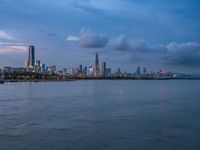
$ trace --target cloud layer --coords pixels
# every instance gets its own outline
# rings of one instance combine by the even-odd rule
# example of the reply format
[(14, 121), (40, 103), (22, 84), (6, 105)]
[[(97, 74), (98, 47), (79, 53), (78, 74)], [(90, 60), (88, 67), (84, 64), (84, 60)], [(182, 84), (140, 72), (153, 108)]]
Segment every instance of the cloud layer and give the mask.
[(165, 44), (159, 44), (159, 43), (153, 46), (149, 46), (143, 39), (141, 40), (137, 40), (130, 38), (123, 34), (115, 38), (110, 39), (109, 40), (107, 36), (104, 36), (96, 35), (89, 30), (88, 30), (83, 29), (80, 34), (80, 37), (70, 36), (66, 37), (68, 41), (79, 41), (81, 46), (87, 48), (100, 48), (104, 47), (109, 50), (114, 52), (115, 51), (119, 51), (123, 53), (128, 53), (130, 57), (130, 60), (134, 62), (140, 62), (145, 61), (154, 62), (156, 58), (157, 59), (160, 59), (160, 63), (172, 66), (187, 66), (191, 67), (200, 66), (200, 44), (196, 42), (192, 42), (180, 43), (172, 42), (168, 44), (164, 45)]
[(103, 34), (99, 35), (93, 33), (89, 30), (87, 29), (82, 29), (80, 35), (80, 42), (81, 46), (85, 47), (86, 48), (100, 48), (104, 47), (108, 44), (109, 40), (107, 36), (108, 35)]
[(0, 55), (4, 54), (13, 55), (27, 52), (28, 50), (27, 46), (25, 45), (27, 44), (17, 42), (13, 42), (15, 41), (15, 38), (11, 35), (2, 30), (0, 30)]
[(72, 42), (78, 42), (79, 40), (81, 47), (86, 48), (102, 48), (106, 46), (109, 42), (109, 37), (108, 39), (107, 35), (103, 34), (98, 35), (98, 34), (93, 33), (91, 30), (82, 28), (80, 33), (80, 37), (71, 35), (67, 36), (66, 40)]
[(166, 47), (168, 51), (167, 55), (163, 57), (165, 58), (167, 63), (171, 65), (187, 66), (194, 67), (199, 67), (200, 65), (200, 43), (193, 42), (181, 43), (179, 44), (175, 42), (169, 43)]
[(13, 40), (14, 38), (10, 35), (4, 31), (2, 30), (0, 30), (0, 40)]
[(3, 54), (18, 54), (27, 52), (28, 50), (27, 46), (23, 45), (3, 45), (5, 46), (0, 45), (0, 55)]
[(69, 35), (68, 37), (67, 35), (66, 41), (75, 42), (76, 42), (80, 41), (80, 37), (74, 36)]

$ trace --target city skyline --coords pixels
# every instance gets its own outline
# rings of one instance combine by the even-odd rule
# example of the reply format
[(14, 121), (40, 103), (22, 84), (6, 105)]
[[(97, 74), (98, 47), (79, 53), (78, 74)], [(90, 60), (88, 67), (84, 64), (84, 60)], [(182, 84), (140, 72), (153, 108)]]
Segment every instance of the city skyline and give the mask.
[(128, 72), (135, 72), (137, 66), (143, 66), (152, 70), (157, 70), (162, 69), (174, 72), (186, 72), (199, 73), (200, 61), (200, 21), (199, 2), (195, 0), (178, 0), (173, 2), (169, 1), (132, 1), (128, 0), (124, 1), (120, 0), (111, 1), (85, 0), (66, 0), (59, 2), (53, 0), (49, 1), (45, 0), (41, 1), (37, 0), (35, 1), (31, 0), (16, 2), (12, 0), (0, 1), (0, 15), (1, 19), (0, 26), (0, 67), (7, 66), (21, 66), (27, 58), (28, 46), (33, 44), (37, 50), (37, 58), (43, 62), (47, 62), (50, 65), (55, 65), (59, 68), (69, 68), (80, 64), (93, 65), (91, 62), (94, 54), (98, 51), (101, 56), (101, 60), (105, 61), (111, 67), (120, 68)]
[(64, 68), (60, 69), (55, 65), (46, 65), (47, 62), (42, 62), (41, 60), (37, 59), (37, 55), (35, 55), (35, 46), (33, 45), (29, 45), (28, 50), (27, 56), (27, 60), (25, 60), (25, 62), (24, 66), (17, 67), (13, 66), (5, 66), (2, 68), (0, 68), (0, 72), (1, 76), (3, 74), (7, 76), (6, 78), (11, 78), (9, 77), (14, 76), (18, 74), (20, 76), (17, 78), (22, 78), (26, 76), (27, 73), (31, 76), (35, 74), (39, 76), (36, 77), (43, 76), (49, 76), (53, 78), (55, 76), (60, 79), (63, 79), (59, 77), (63, 77), (65, 79), (70, 77), (80, 79), (84, 78), (85, 79), (105, 78), (106, 79), (120, 78), (127, 79), (125, 78), (140, 79), (165, 79), (181, 77), (190, 77), (194, 78), (200, 76), (197, 74), (181, 74), (173, 73), (169, 71), (161, 70), (155, 70), (157, 71), (149, 70), (147, 71), (147, 67), (141, 68), (141, 66), (137, 66), (136, 70), (132, 72), (122, 71), (118, 66), (117, 69), (113, 69), (113, 67), (107, 68), (107, 64), (104, 60), (100, 61), (98, 52), (95, 52), (93, 65), (87, 65), (81, 64), (68, 68)]

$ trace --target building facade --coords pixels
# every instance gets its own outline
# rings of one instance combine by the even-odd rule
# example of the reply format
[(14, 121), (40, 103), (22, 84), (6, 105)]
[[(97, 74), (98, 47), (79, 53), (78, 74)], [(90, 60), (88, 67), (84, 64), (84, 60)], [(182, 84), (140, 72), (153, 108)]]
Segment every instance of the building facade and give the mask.
[(102, 77), (105, 77), (106, 75), (106, 62), (102, 62)]
[(27, 65), (29, 65), (26, 67), (33, 68), (34, 68), (35, 64), (35, 47), (31, 45), (29, 47), (29, 52)]
[(99, 61), (98, 53), (96, 53), (95, 58), (94, 71), (94, 77), (99, 77), (100, 75)]

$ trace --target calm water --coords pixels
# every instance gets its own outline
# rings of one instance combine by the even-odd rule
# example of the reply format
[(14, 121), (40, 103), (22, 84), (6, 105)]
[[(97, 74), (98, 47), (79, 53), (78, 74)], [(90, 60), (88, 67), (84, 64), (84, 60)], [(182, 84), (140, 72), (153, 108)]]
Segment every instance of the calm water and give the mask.
[(200, 81), (180, 81), (85, 81), (63, 82), (41, 83), (7, 83), (0, 86), (0, 150), (200, 150)]

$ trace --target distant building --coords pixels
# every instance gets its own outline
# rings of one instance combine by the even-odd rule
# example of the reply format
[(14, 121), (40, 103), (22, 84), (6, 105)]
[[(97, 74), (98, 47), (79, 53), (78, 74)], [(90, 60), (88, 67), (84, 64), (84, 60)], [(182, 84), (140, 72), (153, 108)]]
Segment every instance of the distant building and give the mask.
[(81, 65), (79, 65), (79, 75), (82, 75), (83, 73), (83, 66)]
[(118, 72), (116, 73), (121, 74), (121, 70), (118, 66), (117, 71)]
[(75, 68), (71, 68), (70, 71), (70, 75), (73, 75), (71, 76), (75, 75)]
[(43, 73), (47, 72), (45, 64), (42, 64), (41, 66), (41, 70)]
[(108, 77), (112, 75), (111, 68), (106, 68), (106, 76)]
[(99, 64), (98, 51), (95, 56), (95, 61), (94, 68), (93, 72), (94, 70), (94, 77), (99, 77), (100, 75), (100, 71)]
[(136, 72), (137, 75), (140, 75), (141, 73), (140, 66), (138, 66)]
[(102, 77), (105, 77), (106, 75), (106, 62), (102, 62)]
[(16, 72), (20, 73), (28, 71), (25, 69), (27, 68), (21, 67), (14, 67), (13, 69), (12, 67), (12, 72)]
[(82, 75), (87, 76), (87, 67), (86, 65), (83, 69), (83, 71)]
[(92, 66), (89, 66), (89, 75), (90, 77), (94, 76), (94, 71)]
[(11, 66), (7, 66), (3, 67), (3, 73), (12, 73), (13, 71)]
[(28, 61), (27, 63), (29, 68), (34, 68), (35, 62), (35, 50), (34, 46), (30, 45), (29, 48)]
[(41, 73), (41, 68), (40, 61), (38, 60), (36, 60), (35, 67), (35, 72), (39, 73), (40, 71)]
[(23, 67), (17, 67), (5, 66), (3, 69), (3, 73), (10, 73), (19, 72), (17, 73), (27, 72), (27, 69)]
[(24, 63), (24, 67), (28, 68), (28, 62), (27, 59)]
[(147, 72), (147, 68), (143, 68), (143, 74), (146, 74)]
[(48, 68), (48, 72), (51, 73), (49, 74), (56, 73), (56, 66), (49, 66)]
[(64, 68), (63, 70), (63, 74), (66, 75), (67, 75), (67, 68)]
[(60, 70), (56, 73), (61, 76), (65, 74), (62, 72), (64, 71)]
[(122, 75), (121, 71), (122, 70), (118, 67), (114, 75), (115, 76), (121, 76)]

